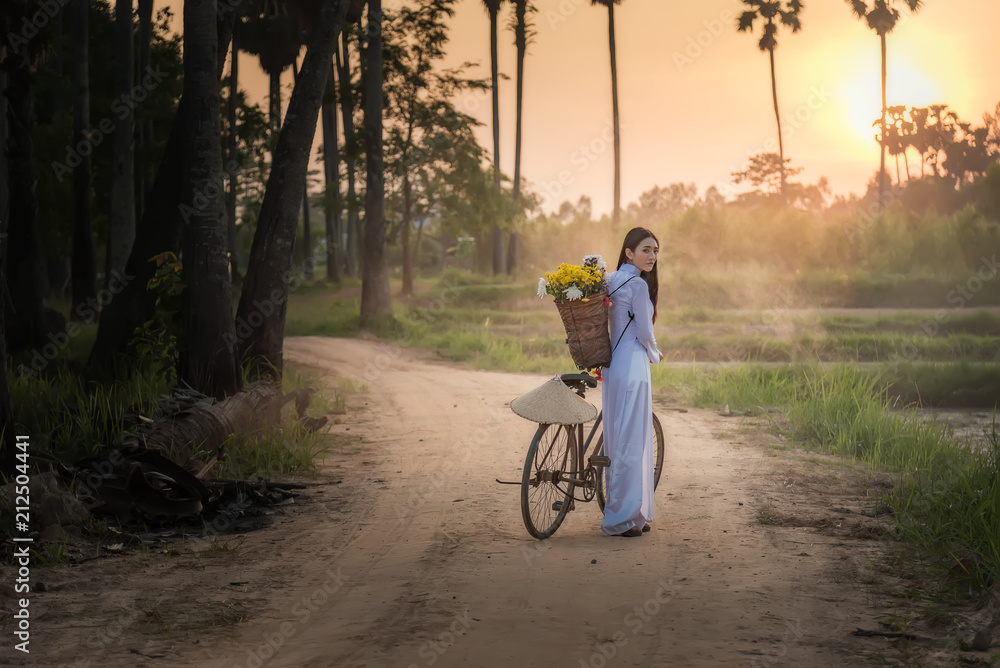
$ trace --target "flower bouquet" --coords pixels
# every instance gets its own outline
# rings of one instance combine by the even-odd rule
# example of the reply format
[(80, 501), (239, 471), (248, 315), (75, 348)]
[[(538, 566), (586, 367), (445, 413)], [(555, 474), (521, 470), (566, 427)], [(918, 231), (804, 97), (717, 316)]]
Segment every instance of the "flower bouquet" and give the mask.
[(611, 359), (611, 348), (608, 327), (608, 304), (606, 273), (606, 265), (601, 255), (586, 255), (582, 265), (560, 264), (555, 272), (548, 272), (539, 281), (537, 294), (540, 298), (548, 294), (553, 296), (563, 322), (571, 355), (578, 368), (583, 370), (607, 366)]

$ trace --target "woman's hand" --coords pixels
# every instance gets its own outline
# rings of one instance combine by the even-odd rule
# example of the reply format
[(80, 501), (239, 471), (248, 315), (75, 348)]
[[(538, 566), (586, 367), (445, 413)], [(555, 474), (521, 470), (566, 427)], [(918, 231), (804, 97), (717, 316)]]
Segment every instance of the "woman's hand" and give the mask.
[(659, 355), (659, 361), (661, 361), (664, 359), (664, 355), (662, 352), (658, 351)]

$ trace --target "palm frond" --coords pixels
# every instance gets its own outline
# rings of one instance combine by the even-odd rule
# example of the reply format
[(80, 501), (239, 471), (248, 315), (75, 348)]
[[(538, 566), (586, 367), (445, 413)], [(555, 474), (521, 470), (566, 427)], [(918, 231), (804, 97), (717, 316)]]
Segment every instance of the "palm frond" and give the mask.
[(591, 0), (592, 5), (600, 5), (608, 7), (612, 5), (620, 5), (623, 0)]
[(868, 11), (866, 3), (864, 0), (846, 0), (851, 7), (853, 12), (857, 18), (863, 18), (867, 15)]
[(755, 11), (745, 11), (740, 17), (738, 24), (738, 31), (752, 31), (753, 23), (757, 15)]
[(765, 25), (763, 34), (758, 45), (761, 51), (770, 51), (777, 47), (777, 43), (776, 38), (777, 26), (773, 23), (770, 22)]

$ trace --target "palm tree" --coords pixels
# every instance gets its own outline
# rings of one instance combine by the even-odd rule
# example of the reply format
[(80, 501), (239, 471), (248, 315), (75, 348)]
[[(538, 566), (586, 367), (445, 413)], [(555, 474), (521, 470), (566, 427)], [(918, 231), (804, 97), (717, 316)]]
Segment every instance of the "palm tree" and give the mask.
[(357, 276), (356, 267), (359, 263), (359, 219), (355, 184), (356, 180), (357, 140), (354, 123), (354, 99), (351, 76), (350, 43), (353, 31), (361, 32), (360, 22), (363, 7), (356, 7), (353, 1), (349, 8), (342, 36), (342, 49), (335, 54), (344, 132), (344, 148), (347, 183), (347, 246), (345, 250), (346, 271), (349, 276)]
[(321, 119), (323, 134), (323, 148), (325, 187), (325, 223), (327, 278), (328, 282), (340, 282), (340, 264), (342, 259), (341, 240), (341, 210), (339, 177), (340, 163), (338, 140), (336, 67), (331, 66), (321, 108)]
[[(106, 283), (112, 279), (112, 271), (121, 271), (125, 268), (136, 234), (135, 182), (134, 171), (134, 116), (127, 113), (118, 123), (113, 138), (114, 172), (111, 197), (111, 213), (108, 231), (106, 274)], [(132, 0), (116, 0), (115, 7), (116, 44), (115, 55), (115, 98), (129, 95), (134, 85)]]
[(274, 150), (274, 156), (260, 212), (237, 313), (240, 334), (238, 358), (252, 361), (255, 374), (271, 376), (281, 374), (285, 317), (291, 272), (292, 252), (302, 200), (302, 185), (307, 172), (309, 157), (340, 28), (347, 10), (347, 0), (325, 0), (320, 6), (308, 45)]
[(609, 44), (611, 69), (613, 111), (614, 151), (614, 204), (612, 222), (612, 229), (617, 229), (621, 216), (621, 164), (619, 112), (617, 78), (616, 49), (614, 19), (614, 6), (620, 4), (622, 0), (591, 0), (593, 5), (603, 5), (608, 8), (609, 20)]
[[(887, 112), (886, 93), (887, 68), (886, 51), (886, 35), (894, 29), (900, 18), (901, 12), (894, 6), (898, 0), (875, 0), (870, 10), (865, 0), (846, 0), (850, 5), (855, 16), (866, 21), (867, 25), (879, 35), (881, 50), (881, 137), (886, 137), (886, 116)], [(885, 164), (886, 144), (880, 144), (879, 196), (879, 209), (884, 208), (884, 196), (886, 176)], [(918, 11), (922, 4), (922, 0), (899, 0), (912, 12)]]
[(216, 71), (219, 51), (216, 27), (216, 3), (212, 0), (185, 0), (183, 12), (184, 40), (184, 97), (190, 101), (182, 121), (186, 130), (183, 145), (181, 201), (186, 206), (182, 240), (185, 274), (189, 303), (187, 334), (182, 373), (186, 381), (200, 391), (220, 397), (238, 391), (241, 381), (234, 355), (235, 330), (232, 315), (232, 294), (227, 253), (227, 228), (222, 194), (217, 186), (223, 176), (219, 80)]
[[(80, 158), (80, 163), (73, 173), (73, 225), (71, 275), (72, 293), (72, 317), (79, 318), (80, 306), (96, 296), (96, 272), (91, 213), (91, 162), (89, 154)], [(74, 146), (84, 141), (90, 128), (89, 41), (89, 0), (75, 0), (72, 7), (74, 38), (72, 70), (74, 83)], [(0, 207), (0, 217), (6, 214)]]
[(240, 48), (239, 44), (240, 22), (237, 20), (232, 37), (227, 116), (228, 125), (227, 158), (227, 167), (228, 189), (226, 195), (227, 230), (231, 280), (234, 285), (242, 284), (242, 276), (239, 270), (236, 217), (238, 186), (238, 131), (237, 112), (239, 101), (239, 58)]
[(780, 194), (783, 206), (786, 202), (786, 179), (783, 140), (776, 87), (774, 51), (777, 46), (776, 34), (778, 27), (776, 20), (792, 29), (793, 33), (800, 30), (801, 24), (798, 16), (803, 6), (800, 0), (787, 0), (786, 9), (782, 9), (781, 0), (742, 0), (750, 9), (743, 12), (738, 23), (738, 31), (752, 31), (754, 21), (759, 17), (764, 21), (763, 33), (758, 43), (759, 50), (768, 52), (769, 56), (773, 104), (778, 130), (779, 152), (781, 170), (780, 179)]
[(381, 0), (369, 0), (367, 32), (368, 41), (365, 74), (365, 91), (366, 165), (367, 169), (365, 202), (364, 255), (362, 270), (362, 293), (360, 309), (360, 325), (365, 326), (379, 319), (391, 318), (392, 314), (386, 258), (386, 236), (385, 191), (383, 148), (383, 87), (382, 18)]
[[(527, 44), (535, 34), (528, 16), (538, 10), (527, 0), (513, 0), (515, 7), (515, 14), (512, 25), (515, 35), (515, 44), (517, 49), (516, 108), (515, 156), (513, 193), (512, 198), (516, 206), (520, 199), (522, 131), (523, 73)], [(510, 235), (507, 262), (507, 270), (510, 274), (516, 265), (517, 251), (517, 231), (512, 231)]]
[[(492, 92), (493, 134), (493, 172), (495, 189), (500, 192), (500, 176), (499, 147), (500, 137), (499, 114), (498, 49), (498, 16), (500, 8), (505, 0), (482, 0), (489, 14), (491, 35), (491, 70)], [(504, 264), (503, 234), (498, 222), (493, 223), (493, 275), (505, 273)]]
[[(137, 182), (138, 215), (141, 216), (145, 206), (145, 200), (151, 185), (148, 171), (149, 155), (153, 139), (153, 128), (152, 121), (148, 118), (140, 118), (136, 138), (136, 151), (138, 171)], [(138, 64), (136, 75), (137, 83), (144, 77), (151, 62), (151, 55), (154, 0), (137, 0), (137, 13), (139, 21)]]
[[(146, 289), (147, 282), (153, 277), (155, 266), (148, 260), (163, 251), (180, 252), (182, 221), (181, 209), (183, 154), (186, 130), (183, 120), (192, 101), (183, 95), (178, 102), (175, 120), (169, 134), (154, 178), (132, 250), (126, 266), (126, 273), (134, 278), (128, 281), (121, 292), (102, 309), (95, 343), (91, 350), (89, 364), (104, 365), (117, 353), (126, 351), (135, 329), (154, 316), (157, 294)], [(221, 79), (235, 23), (235, 10), (229, 3), (220, 3), (215, 22), (218, 48), (216, 70), (217, 80)]]

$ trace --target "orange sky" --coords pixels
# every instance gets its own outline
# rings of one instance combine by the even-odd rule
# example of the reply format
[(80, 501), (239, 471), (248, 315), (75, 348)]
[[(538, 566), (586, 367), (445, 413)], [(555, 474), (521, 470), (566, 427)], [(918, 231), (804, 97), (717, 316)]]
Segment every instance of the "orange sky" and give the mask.
[[(697, 183), (700, 195), (710, 185), (727, 188), (731, 172), (744, 167), (748, 155), (777, 148), (767, 55), (757, 50), (757, 36), (736, 32), (735, 22), (744, 4), (735, 0), (701, 0), (695, 4), (660, 0), (626, 0), (615, 9), (622, 136), (622, 206), (649, 188), (678, 181)], [(536, 37), (526, 60), (522, 172), (549, 210), (585, 194), (592, 198), (595, 215), (612, 207), (613, 152), (610, 140), (611, 102), (606, 9), (591, 6), (590, 0), (537, 0)], [(877, 35), (853, 16), (847, 3), (839, 0), (805, 0), (800, 33), (779, 32), (776, 63), (779, 103), (785, 122), (785, 154), (804, 170), (799, 179), (810, 183), (825, 175), (835, 193), (861, 192), (878, 167), (878, 148), (869, 125), (879, 114), (879, 45)], [(919, 14), (905, 17), (888, 39), (889, 104), (923, 105), (945, 102), (965, 120), (981, 125), (981, 114), (1000, 102), (1000, 79), (996, 74), (1000, 44), (991, 34), (1000, 23), (1000, 4), (994, 0), (926, 0)], [(489, 75), (489, 20), (480, 0), (457, 1), (447, 65), (479, 60), (478, 75)], [(513, 173), (516, 53), (511, 31), (501, 32), (500, 70), (511, 78), (501, 82), (501, 166), (508, 175)], [(483, 121), (480, 143), (492, 149), (489, 94), (458, 99), (458, 106)], [(264, 106), (267, 82), (249, 55), (241, 58), (242, 85)], [(181, 0), (156, 0), (173, 6), (179, 23)], [(292, 74), (282, 77), (287, 98)], [(399, 6), (399, 0), (383, 0), (386, 8)], [(501, 24), (506, 25), (510, 9), (505, 7)], [(322, 140), (318, 131), (314, 151)]]

